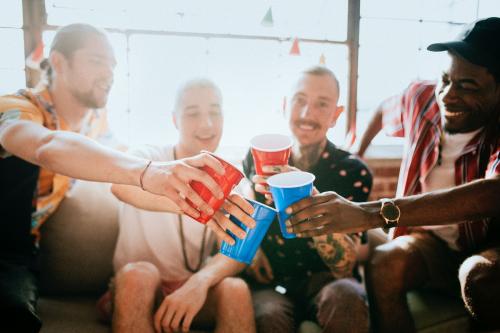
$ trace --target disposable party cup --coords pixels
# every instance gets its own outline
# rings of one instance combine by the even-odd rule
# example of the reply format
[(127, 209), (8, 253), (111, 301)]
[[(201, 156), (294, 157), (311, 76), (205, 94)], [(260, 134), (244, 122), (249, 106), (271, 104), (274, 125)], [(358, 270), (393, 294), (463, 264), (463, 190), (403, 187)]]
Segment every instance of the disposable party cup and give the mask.
[(247, 234), (244, 239), (239, 239), (229, 230), (226, 231), (229, 235), (235, 239), (235, 245), (230, 245), (224, 241), (223, 241), (221, 246), (220, 253), (238, 261), (248, 264), (251, 263), (268, 229), (275, 218), (277, 213), (276, 210), (266, 205), (260, 203), (253, 200), (247, 199), (248, 202), (254, 207), (254, 211), (251, 216), (256, 221), (256, 226), (252, 229), (250, 229), (232, 215), (230, 217), (231, 221), (241, 227)]
[[(206, 203), (212, 207), (215, 213), (220, 208), (234, 187), (243, 179), (244, 175), (237, 167), (214, 154), (206, 151), (202, 151), (203, 153), (207, 153), (218, 159), (223, 166), (225, 171), (224, 175), (219, 174), (211, 168), (207, 166), (202, 167), (201, 169), (208, 173), (222, 189), (224, 195), (223, 198), (219, 199), (213, 196), (212, 192), (200, 182), (196, 181), (192, 181), (190, 184), (192, 188)], [(209, 215), (204, 212), (200, 212), (200, 216), (194, 219), (201, 223), (206, 224), (210, 220), (213, 215)], [(198, 209), (196, 205), (187, 198), (187, 201), (193, 208)]]
[(285, 135), (277, 134), (264, 134), (253, 137), (250, 142), (251, 148), (251, 152), (253, 157), (257, 175), (270, 175), (273, 173), (266, 173), (262, 171), (262, 166), (283, 165), (288, 164), (291, 150), (292, 142), (291, 138)]
[(270, 177), (267, 180), (276, 208), (278, 211), (278, 216), (280, 227), (283, 237), (288, 239), (297, 237), (295, 234), (287, 232), (285, 222), (290, 216), (284, 212), (287, 208), (294, 203), (312, 195), (313, 185), (315, 178), (313, 174), (307, 172), (297, 171), (292, 172), (281, 173)]

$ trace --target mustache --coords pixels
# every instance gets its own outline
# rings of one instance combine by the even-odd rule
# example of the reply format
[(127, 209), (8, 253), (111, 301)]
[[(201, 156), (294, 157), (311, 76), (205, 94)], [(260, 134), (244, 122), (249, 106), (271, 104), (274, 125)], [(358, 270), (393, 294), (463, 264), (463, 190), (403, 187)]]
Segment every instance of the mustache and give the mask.
[(308, 120), (298, 120), (294, 122), (295, 126), (300, 126), (302, 125), (311, 126), (315, 128), (316, 128), (320, 127), (320, 124), (316, 122)]

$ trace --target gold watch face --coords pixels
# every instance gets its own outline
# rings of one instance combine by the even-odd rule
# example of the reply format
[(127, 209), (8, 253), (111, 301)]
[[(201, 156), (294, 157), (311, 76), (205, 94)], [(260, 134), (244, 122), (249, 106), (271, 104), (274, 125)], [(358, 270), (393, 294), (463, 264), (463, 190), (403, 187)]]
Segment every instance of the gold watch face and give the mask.
[(390, 221), (394, 221), (398, 219), (400, 214), (399, 210), (398, 209), (395, 205), (391, 204), (387, 204), (382, 207), (381, 212), (382, 216), (386, 219)]

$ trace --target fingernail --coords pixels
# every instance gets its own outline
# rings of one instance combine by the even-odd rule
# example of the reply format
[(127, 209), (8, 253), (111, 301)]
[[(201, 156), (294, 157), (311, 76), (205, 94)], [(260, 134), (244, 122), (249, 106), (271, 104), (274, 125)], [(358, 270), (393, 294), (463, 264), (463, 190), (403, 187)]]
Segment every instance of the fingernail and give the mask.
[(285, 223), (285, 224), (287, 227), (291, 227), (291, 223), (290, 220), (286, 220)]
[(292, 212), (292, 211), (291, 207), (289, 207), (284, 211), (288, 214), (291, 214)]
[(296, 236), (299, 237), (303, 237), (303, 234), (301, 233), (296, 233)]
[(209, 206), (207, 210), (206, 210), (208, 215), (213, 215), (214, 214), (214, 210), (210, 207)]
[(244, 232), (240, 233), (239, 232), (239, 237), (240, 239), (244, 239), (246, 237), (246, 233)]
[(231, 239), (232, 240), (228, 243), (231, 245), (235, 245), (235, 240)]
[(291, 228), (286, 228), (286, 231), (289, 233), (293, 233), (293, 229)]

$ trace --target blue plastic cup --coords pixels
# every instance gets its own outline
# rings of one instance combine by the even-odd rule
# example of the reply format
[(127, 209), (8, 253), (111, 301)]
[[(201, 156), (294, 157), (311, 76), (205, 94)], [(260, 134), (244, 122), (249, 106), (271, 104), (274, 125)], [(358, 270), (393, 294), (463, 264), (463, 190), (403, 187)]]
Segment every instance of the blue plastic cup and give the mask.
[(248, 264), (251, 263), (264, 237), (272, 222), (275, 218), (277, 213), (275, 209), (263, 204), (249, 199), (245, 199), (254, 207), (254, 211), (251, 216), (256, 221), (256, 226), (252, 229), (249, 228), (231, 214), (230, 220), (242, 228), (247, 233), (244, 239), (237, 238), (230, 230), (225, 231), (235, 240), (235, 244), (231, 245), (223, 241), (221, 246), (220, 253), (238, 261)]
[(293, 171), (274, 175), (268, 178), (267, 180), (278, 214), (281, 232), (284, 238), (291, 239), (297, 236), (293, 233), (287, 233), (285, 222), (290, 216), (284, 212), (287, 208), (294, 203), (312, 195), (313, 187), (315, 176), (311, 173), (299, 171)]

